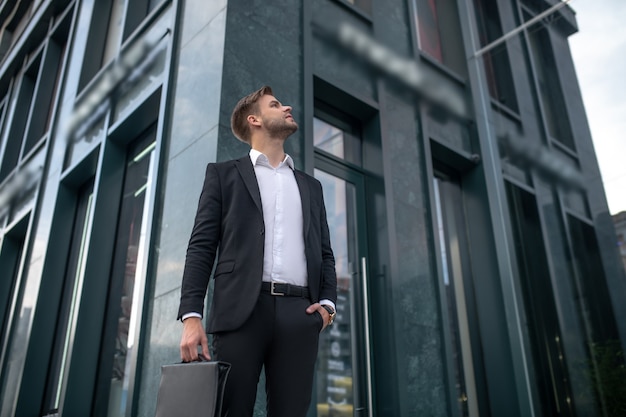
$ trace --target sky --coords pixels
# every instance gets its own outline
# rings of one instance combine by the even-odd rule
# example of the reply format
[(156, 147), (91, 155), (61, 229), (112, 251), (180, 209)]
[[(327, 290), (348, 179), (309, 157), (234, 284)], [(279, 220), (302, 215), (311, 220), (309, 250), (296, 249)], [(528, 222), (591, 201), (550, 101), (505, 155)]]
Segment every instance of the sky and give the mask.
[(569, 41), (592, 135), (595, 149), (602, 176), (610, 213), (615, 214), (626, 210), (626, 25), (626, 0), (571, 0), (569, 6), (575, 11), (579, 32), (570, 36)]

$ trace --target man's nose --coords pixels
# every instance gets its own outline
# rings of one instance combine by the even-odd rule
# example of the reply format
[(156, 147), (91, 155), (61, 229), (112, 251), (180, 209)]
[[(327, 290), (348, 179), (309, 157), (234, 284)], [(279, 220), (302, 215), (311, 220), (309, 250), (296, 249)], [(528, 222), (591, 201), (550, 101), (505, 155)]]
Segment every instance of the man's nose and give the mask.
[(292, 107), (287, 105), (285, 106), (283, 106), (283, 111), (287, 112), (291, 112), (292, 111)]

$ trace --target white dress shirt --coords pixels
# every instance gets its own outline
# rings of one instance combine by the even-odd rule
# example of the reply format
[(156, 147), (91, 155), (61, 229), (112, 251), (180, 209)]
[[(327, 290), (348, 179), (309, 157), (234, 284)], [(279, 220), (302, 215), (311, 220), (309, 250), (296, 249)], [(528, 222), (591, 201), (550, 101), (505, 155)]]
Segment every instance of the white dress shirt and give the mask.
[(271, 166), (267, 157), (256, 149), (251, 149), (250, 156), (255, 172), (260, 191), (265, 229), (265, 247), (263, 265), (263, 281), (268, 282), (272, 281), (303, 286), (307, 286), (307, 270), (303, 232), (303, 221), (302, 206), (300, 194), (293, 170), (294, 166), (293, 160), (289, 155), (275, 168)]

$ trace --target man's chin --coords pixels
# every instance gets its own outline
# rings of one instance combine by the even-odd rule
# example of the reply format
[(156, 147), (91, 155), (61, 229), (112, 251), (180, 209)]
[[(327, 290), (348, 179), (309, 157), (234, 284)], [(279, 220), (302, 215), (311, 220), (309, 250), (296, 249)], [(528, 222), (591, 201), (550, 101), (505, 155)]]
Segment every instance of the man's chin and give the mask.
[(288, 122), (290, 121), (285, 121), (284, 123), (270, 124), (266, 126), (268, 132), (271, 136), (287, 138), (298, 130), (298, 124), (294, 121)]
[(296, 122), (294, 121), (292, 125), (286, 126), (283, 132), (285, 134), (285, 138), (289, 137), (290, 136), (295, 133), (298, 129), (298, 126)]

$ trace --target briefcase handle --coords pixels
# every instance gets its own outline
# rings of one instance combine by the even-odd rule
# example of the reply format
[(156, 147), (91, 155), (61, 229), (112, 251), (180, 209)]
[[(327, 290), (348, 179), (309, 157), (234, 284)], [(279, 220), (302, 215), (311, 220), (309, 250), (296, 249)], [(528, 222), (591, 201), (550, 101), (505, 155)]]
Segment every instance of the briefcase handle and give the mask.
[(199, 353), (197, 359), (191, 362), (210, 362), (211, 360), (209, 359), (201, 353)]

